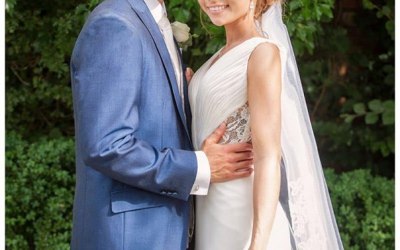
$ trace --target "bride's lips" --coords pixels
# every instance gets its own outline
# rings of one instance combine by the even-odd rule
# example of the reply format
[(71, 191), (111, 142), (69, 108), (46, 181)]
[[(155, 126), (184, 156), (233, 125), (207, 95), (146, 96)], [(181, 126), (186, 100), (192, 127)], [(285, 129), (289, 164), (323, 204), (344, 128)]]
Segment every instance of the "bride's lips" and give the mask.
[(207, 9), (209, 13), (216, 14), (223, 12), (228, 6), (229, 5), (216, 5), (212, 6), (208, 6)]

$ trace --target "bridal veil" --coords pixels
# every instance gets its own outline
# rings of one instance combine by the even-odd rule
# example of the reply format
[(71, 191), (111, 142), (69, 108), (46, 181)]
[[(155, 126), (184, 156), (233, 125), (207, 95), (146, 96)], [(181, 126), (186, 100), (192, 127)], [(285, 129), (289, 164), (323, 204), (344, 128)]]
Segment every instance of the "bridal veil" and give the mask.
[(331, 203), (320, 160), (306, 104), (299, 74), (293, 50), (286, 27), (282, 20), (282, 8), (280, 3), (274, 3), (262, 16), (259, 25), (266, 36), (280, 48), (282, 68), (282, 90), (281, 103), (282, 125), (281, 131), (282, 157), (285, 165), (288, 188), (288, 200), (293, 231), (297, 249), (303, 250), (335, 250), (343, 248)]

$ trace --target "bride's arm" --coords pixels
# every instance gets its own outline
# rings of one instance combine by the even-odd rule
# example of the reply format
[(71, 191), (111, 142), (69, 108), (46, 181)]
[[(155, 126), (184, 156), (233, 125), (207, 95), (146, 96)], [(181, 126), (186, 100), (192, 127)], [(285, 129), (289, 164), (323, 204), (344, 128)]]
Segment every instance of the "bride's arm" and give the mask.
[(251, 117), (251, 129), (254, 154), (254, 176), (253, 199), (254, 213), (252, 237), (251, 250), (266, 249), (266, 248), (274, 220), (276, 208), (278, 203), (280, 187), (280, 172), (281, 150), (280, 140), (281, 132), (281, 65), (279, 51), (275, 45), (268, 43), (262, 43), (253, 52), (249, 60), (248, 69), (248, 98)]

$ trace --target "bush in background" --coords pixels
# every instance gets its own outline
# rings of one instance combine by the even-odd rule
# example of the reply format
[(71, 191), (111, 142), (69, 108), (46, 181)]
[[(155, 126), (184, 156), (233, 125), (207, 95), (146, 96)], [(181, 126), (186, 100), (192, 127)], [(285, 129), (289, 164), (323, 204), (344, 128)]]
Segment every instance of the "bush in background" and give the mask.
[(394, 227), (395, 223), (394, 216), (394, 181), (383, 177), (373, 176), (369, 170), (362, 169), (340, 174), (335, 174), (332, 169), (326, 169), (325, 174), (331, 197), (339, 229), (345, 250), (385, 250), (394, 249), (395, 236)]
[[(373, 174), (383, 175), (390, 178), (394, 178), (394, 49), (394, 0), (371, 0), (357, 1), (336, 1), (334, 18), (331, 22), (323, 24), (323, 29), (319, 31), (315, 42), (316, 46), (313, 54), (307, 53), (298, 58), (298, 62), (309, 109), (316, 137), (319, 144), (320, 153), (323, 165), (332, 167), (339, 171), (346, 171), (362, 167), (371, 170)], [(352, 10), (348, 9), (350, 5), (354, 5)]]
[(72, 215), (72, 208), (74, 184), (74, 152), (72, 139), (50, 139), (44, 138), (31, 144), (14, 133), (8, 133), (6, 140), (6, 162), (7, 168), (6, 177), (6, 243), (7, 249), (21, 250), (26, 249), (69, 249)]

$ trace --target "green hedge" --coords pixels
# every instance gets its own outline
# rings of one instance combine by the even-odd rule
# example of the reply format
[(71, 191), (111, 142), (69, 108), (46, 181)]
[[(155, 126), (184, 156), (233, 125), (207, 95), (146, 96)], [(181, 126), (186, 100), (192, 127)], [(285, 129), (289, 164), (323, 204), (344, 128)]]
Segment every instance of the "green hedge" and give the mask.
[(345, 250), (385, 250), (394, 249), (394, 227), (395, 223), (394, 218), (394, 180), (389, 180), (383, 177), (375, 176), (371, 175), (369, 170), (360, 169), (345, 173), (339, 174), (335, 174), (331, 169), (327, 169), (325, 173), (331, 196), (332, 201), (341, 235)]
[(28, 249), (69, 249), (69, 244), (71, 227), (74, 180), (74, 161), (73, 140), (64, 138), (47, 140), (43, 138), (32, 144), (23, 140), (14, 133), (10, 133), (6, 139), (6, 248), (19, 250)]
[[(73, 140), (64, 138), (52, 139), (45, 137), (31, 144), (16, 134), (10, 132), (6, 139), (6, 241), (7, 249), (69, 249), (69, 244), (71, 227), (74, 178), (74, 159)], [(325, 172), (332, 200), (343, 241), (346, 250), (367, 249), (394, 249), (394, 181), (381, 177), (372, 176), (368, 170), (358, 170), (340, 174), (336, 174), (328, 168)]]

